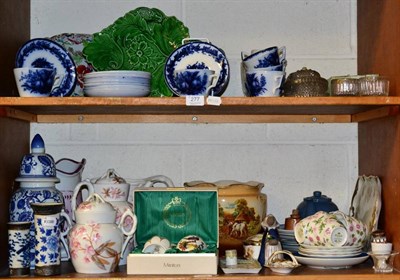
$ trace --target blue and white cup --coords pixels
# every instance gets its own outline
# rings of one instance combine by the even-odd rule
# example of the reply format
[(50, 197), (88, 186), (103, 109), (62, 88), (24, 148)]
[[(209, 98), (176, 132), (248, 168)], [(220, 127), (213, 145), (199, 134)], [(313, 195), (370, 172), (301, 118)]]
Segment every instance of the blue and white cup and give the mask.
[[(35, 239), (35, 274), (37, 275), (44, 276), (57, 275), (61, 273), (61, 246), (65, 247), (67, 252), (69, 252), (66, 239), (69, 231), (72, 227), (72, 222), (69, 217), (64, 211), (64, 203), (30, 203), (34, 213)], [(65, 219), (66, 224), (65, 229), (61, 219)]]
[(50, 96), (52, 92), (59, 87), (63, 78), (63, 75), (57, 75), (56, 69), (48, 68), (24, 68), (14, 68), (14, 74), (19, 94), (22, 97), (45, 97)]
[(246, 70), (244, 80), (244, 92), (246, 96), (251, 97), (276, 97), (280, 96), (280, 93), (283, 80), (285, 76), (285, 72), (281, 71), (271, 71), (259, 69), (247, 71)]
[(194, 95), (203, 96), (207, 96), (210, 90), (215, 87), (218, 81), (218, 78), (214, 70), (206, 69), (184, 69), (175, 71), (174, 75), (175, 81), (175, 85), (177, 90), (176, 94), (180, 96)]
[(8, 222), (8, 256), (9, 270), (10, 276), (24, 276), (30, 274), (30, 232), (31, 222)]
[(273, 66), (281, 65), (285, 65), (286, 55), (286, 47), (280, 47), (275, 46), (260, 50), (254, 50), (249, 54), (242, 52), (241, 54), (243, 63), (246, 70), (265, 68)]

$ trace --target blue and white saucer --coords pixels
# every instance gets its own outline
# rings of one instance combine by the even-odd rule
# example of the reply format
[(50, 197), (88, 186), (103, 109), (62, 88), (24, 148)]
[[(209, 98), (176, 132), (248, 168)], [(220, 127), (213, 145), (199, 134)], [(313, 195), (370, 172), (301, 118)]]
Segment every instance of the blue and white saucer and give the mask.
[(214, 70), (218, 78), (218, 81), (216, 85), (211, 91), (209, 95), (216, 96), (221, 96), (225, 90), (229, 82), (230, 74), (230, 68), (226, 57), (223, 51), (215, 46), (207, 42), (189, 42), (176, 49), (169, 57), (165, 65), (164, 72), (165, 79), (168, 86), (175, 94), (180, 95), (179, 88), (175, 83), (174, 72), (178, 70), (191, 69), (207, 69)]
[(56, 69), (56, 75), (63, 75), (62, 81), (57, 89), (53, 90), (51, 96), (70, 96), (74, 90), (76, 83), (77, 76), (75, 63), (67, 51), (60, 45), (50, 40), (38, 38), (39, 39), (33, 39), (25, 43), (17, 52), (15, 64), (16, 68), (28, 67), (39, 68), (52, 68)]

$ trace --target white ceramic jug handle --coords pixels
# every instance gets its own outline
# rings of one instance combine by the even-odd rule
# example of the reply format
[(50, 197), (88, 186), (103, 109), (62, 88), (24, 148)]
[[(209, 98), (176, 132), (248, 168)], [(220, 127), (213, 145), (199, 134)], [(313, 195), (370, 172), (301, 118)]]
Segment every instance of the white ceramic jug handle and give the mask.
[(72, 222), (68, 214), (63, 209), (60, 214), (60, 217), (62, 217), (66, 220), (67, 226), (66, 224), (66, 229), (63, 231), (62, 229), (60, 235), (60, 239), (65, 249), (67, 255), (65, 260), (64, 258), (63, 261), (66, 261), (70, 259), (70, 254), (67, 241), (67, 237), (69, 232), (72, 227)]
[(167, 187), (175, 187), (175, 186), (171, 179), (163, 175), (156, 175), (144, 179), (142, 180), (146, 181), (143, 187), (151, 187), (156, 183), (161, 183), (165, 185)]
[[(127, 209), (123, 214), (118, 225), (118, 226), (126, 237), (121, 250), (121, 258), (123, 257), (124, 253), (125, 250), (130, 240), (132, 239), (137, 227), (137, 218), (135, 214), (129, 209)], [(131, 229), (129, 231), (125, 230), (124, 225), (123, 227), (125, 219), (129, 217), (131, 217), (133, 222), (132, 225)]]
[(86, 179), (86, 180), (79, 183), (78, 184), (75, 188), (71, 199), (71, 206), (72, 216), (72, 220), (75, 221), (75, 211), (78, 205), (76, 205), (77, 203), (77, 196), (81, 190), (82, 187), (86, 187), (88, 191), (89, 195), (88, 193), (89, 196), (94, 193), (94, 187), (91, 183), (89, 179)]

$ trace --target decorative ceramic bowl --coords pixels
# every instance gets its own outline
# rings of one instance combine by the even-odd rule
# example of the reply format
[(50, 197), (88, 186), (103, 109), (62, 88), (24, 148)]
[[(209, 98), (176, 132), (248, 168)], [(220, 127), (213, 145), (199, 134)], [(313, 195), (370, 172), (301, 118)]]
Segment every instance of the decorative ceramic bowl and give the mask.
[(218, 199), (220, 212), (219, 233), (219, 250), (224, 251), (228, 249), (236, 249), (239, 255), (244, 255), (243, 241), (252, 236), (260, 232), (261, 228), (261, 221), (266, 217), (267, 200), (267, 196), (261, 191), (265, 184), (255, 181), (241, 182), (230, 180), (224, 180), (215, 182), (193, 181), (184, 183), (184, 187), (213, 188), (218, 189)]
[[(291, 252), (284, 250), (280, 251), (275, 251), (269, 258), (266, 265), (265, 266), (271, 269), (273, 272), (281, 274), (286, 274), (290, 273), (294, 269), (300, 266), (300, 265), (296, 259)], [(289, 256), (291, 260), (289, 260), (278, 258), (283, 255), (282, 254)]]
[(285, 96), (302, 97), (323, 96), (327, 96), (328, 85), (328, 81), (320, 76), (318, 72), (304, 67), (302, 69), (292, 73), (288, 76), (283, 86), (284, 94)]

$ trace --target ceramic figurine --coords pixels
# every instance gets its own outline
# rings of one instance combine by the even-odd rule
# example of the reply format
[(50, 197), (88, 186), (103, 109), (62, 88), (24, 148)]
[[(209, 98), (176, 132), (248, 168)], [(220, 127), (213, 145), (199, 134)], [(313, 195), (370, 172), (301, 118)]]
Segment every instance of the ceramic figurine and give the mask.
[(260, 254), (259, 255), (258, 260), (261, 265), (264, 265), (268, 259), (268, 258), (274, 251), (281, 250), (281, 245), (279, 241), (279, 235), (278, 230), (279, 224), (276, 219), (271, 213), (263, 220), (262, 225), (264, 232), (261, 242)]

